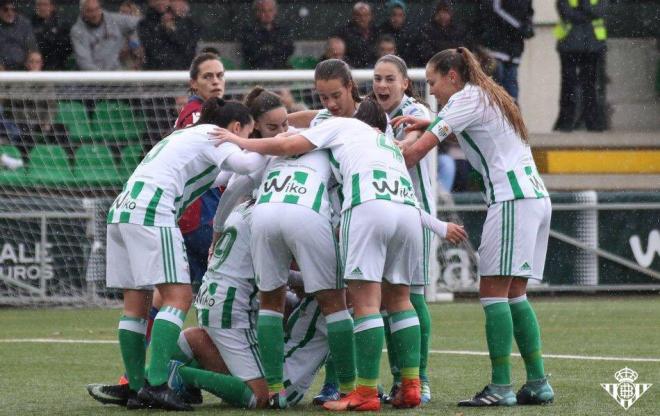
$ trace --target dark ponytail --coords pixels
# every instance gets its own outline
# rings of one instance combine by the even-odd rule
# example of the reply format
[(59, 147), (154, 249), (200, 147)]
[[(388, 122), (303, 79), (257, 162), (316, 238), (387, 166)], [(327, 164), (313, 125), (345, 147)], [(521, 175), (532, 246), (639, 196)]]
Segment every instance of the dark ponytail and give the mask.
[(377, 128), (382, 132), (386, 131), (388, 122), (386, 113), (380, 104), (374, 99), (367, 97), (361, 103), (357, 111), (353, 117), (373, 127)]
[(352, 100), (357, 103), (362, 102), (362, 99), (357, 88), (357, 85), (353, 79), (350, 68), (346, 62), (338, 59), (327, 59), (317, 64), (315, 71), (314, 78), (315, 82), (321, 80), (333, 80), (337, 79), (341, 81), (343, 87), (348, 87), (350, 84)]
[(206, 124), (213, 124), (225, 128), (233, 121), (238, 121), (241, 126), (249, 124), (253, 120), (247, 107), (238, 101), (226, 101), (221, 98), (210, 98), (202, 105), (200, 117), (195, 125)]
[(278, 95), (267, 90), (260, 86), (255, 86), (244, 98), (243, 103), (248, 108), (253, 119), (256, 121), (264, 114), (276, 108), (285, 107)]
[(482, 70), (481, 66), (475, 56), (466, 47), (459, 47), (455, 49), (446, 49), (434, 55), (429, 61), (427, 65), (440, 74), (445, 75), (452, 69), (456, 71), (463, 82), (470, 83), (479, 87), (483, 90), (487, 97), (491, 106), (497, 107), (503, 115), (506, 120), (525, 143), (528, 143), (529, 134), (524, 122), (519, 108), (508, 93)]

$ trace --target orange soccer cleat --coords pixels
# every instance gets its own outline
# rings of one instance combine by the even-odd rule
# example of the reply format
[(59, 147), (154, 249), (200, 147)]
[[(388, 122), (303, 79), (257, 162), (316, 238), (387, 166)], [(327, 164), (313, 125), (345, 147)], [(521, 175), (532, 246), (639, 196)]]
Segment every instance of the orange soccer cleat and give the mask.
[(347, 411), (351, 410), (360, 411), (379, 411), (381, 406), (378, 394), (377, 389), (363, 386), (359, 386), (350, 393), (338, 400), (325, 402), (323, 406), (326, 410), (337, 411)]
[(411, 408), (418, 407), (421, 403), (421, 383), (419, 377), (414, 379), (403, 379), (402, 382), (401, 387), (391, 402), (392, 406), (396, 408)]

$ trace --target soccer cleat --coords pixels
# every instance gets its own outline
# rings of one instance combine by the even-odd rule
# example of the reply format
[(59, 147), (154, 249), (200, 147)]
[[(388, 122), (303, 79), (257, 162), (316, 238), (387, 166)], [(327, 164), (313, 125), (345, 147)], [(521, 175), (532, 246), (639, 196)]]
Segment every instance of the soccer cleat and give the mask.
[(96, 400), (104, 404), (112, 404), (122, 406), (126, 406), (129, 396), (130, 389), (128, 384), (122, 385), (123, 384), (115, 385), (93, 384), (86, 385), (86, 387), (89, 394)]
[(186, 385), (179, 373), (179, 368), (184, 365), (181, 361), (171, 360), (168, 365), (168, 371), (169, 373), (167, 385), (174, 391), (188, 404), (202, 404), (203, 400), (201, 390), (190, 385)]
[(337, 411), (345, 411), (349, 410), (360, 411), (379, 411), (381, 407), (380, 399), (378, 397), (377, 389), (373, 388), (359, 386), (350, 393), (336, 401), (329, 401), (323, 404), (323, 406), (326, 410)]
[(269, 394), (268, 405), (267, 407), (270, 409), (286, 409), (288, 405), (287, 398), (285, 389), (278, 392)]
[(431, 400), (431, 392), (430, 385), (429, 381), (427, 377), (420, 377), (421, 383), (421, 402), (422, 404), (426, 404), (430, 402)]
[(340, 394), (337, 385), (330, 383), (324, 384), (320, 391), (313, 399), (312, 403), (319, 406), (328, 401), (335, 401), (340, 399)]
[(187, 411), (193, 410), (193, 408), (187, 403), (173, 390), (165, 383), (159, 386), (145, 386), (141, 388), (137, 395), (138, 399), (145, 403), (150, 407), (168, 410)]
[(399, 382), (395, 382), (392, 386), (390, 390), (389, 394), (383, 394), (381, 398), (381, 401), (386, 404), (391, 404), (392, 399), (394, 398), (401, 387), (401, 383)]
[(421, 403), (421, 383), (419, 377), (414, 379), (403, 379), (400, 388), (391, 400), (392, 406), (396, 408), (411, 408), (418, 407)]
[(510, 385), (506, 386), (499, 386), (488, 384), (482, 391), (478, 393), (471, 399), (463, 400), (458, 403), (458, 406), (465, 407), (505, 406), (512, 406), (517, 404), (516, 397)]
[(523, 385), (516, 395), (517, 403), (521, 405), (543, 405), (552, 403), (554, 400), (554, 392), (546, 377), (543, 378), (538, 380), (528, 381)]

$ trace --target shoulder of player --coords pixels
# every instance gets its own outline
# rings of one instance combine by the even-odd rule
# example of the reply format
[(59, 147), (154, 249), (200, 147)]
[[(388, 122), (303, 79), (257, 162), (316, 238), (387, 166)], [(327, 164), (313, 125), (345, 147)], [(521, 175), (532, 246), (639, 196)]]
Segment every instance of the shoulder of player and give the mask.
[(421, 103), (414, 99), (409, 97), (406, 101), (402, 107), (402, 114), (405, 115), (419, 116), (424, 117), (428, 117), (429, 113), (428, 108)]

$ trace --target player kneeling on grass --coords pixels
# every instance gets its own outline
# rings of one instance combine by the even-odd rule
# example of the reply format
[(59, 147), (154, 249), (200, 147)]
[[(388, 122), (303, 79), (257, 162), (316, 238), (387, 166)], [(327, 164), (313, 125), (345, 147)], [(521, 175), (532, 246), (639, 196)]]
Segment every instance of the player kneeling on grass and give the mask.
[(381, 107), (374, 100), (364, 100), (353, 119), (337, 118), (290, 137), (279, 137), (250, 141), (239, 137), (224, 129), (215, 134), (221, 142), (232, 141), (247, 150), (281, 156), (290, 156), (302, 154), (318, 149), (329, 149), (336, 166), (338, 181), (343, 183), (344, 202), (342, 208), (341, 241), (346, 280), (355, 310), (355, 330), (344, 342), (355, 344), (357, 371), (357, 388), (340, 400), (325, 402), (324, 407), (330, 410), (380, 410), (380, 403), (376, 387), (379, 379), (380, 359), (384, 341), (383, 321), (380, 312), (382, 288), (383, 303), (389, 312), (392, 325), (392, 334), (402, 368), (402, 388), (392, 402), (395, 407), (414, 407), (420, 404), (419, 354), (420, 342), (419, 321), (409, 299), (410, 280), (421, 262), (422, 237), (423, 233), (419, 209), (411, 181), (399, 150), (389, 138), (372, 127), (385, 131), (388, 119)]
[[(191, 127), (176, 131), (159, 142), (145, 157), (126, 183), (123, 191), (114, 201), (108, 214), (107, 239), (107, 287), (123, 288), (124, 310), (119, 323), (119, 344), (129, 384), (123, 387), (92, 385), (88, 386), (89, 393), (100, 402), (118, 404), (133, 408), (149, 406), (175, 410), (191, 410), (190, 406), (167, 386), (169, 361), (177, 349), (177, 340), (192, 300), (189, 272), (182, 235), (177, 225), (177, 217), (202, 193), (213, 186), (221, 169), (247, 174), (260, 168), (266, 161), (262, 156), (243, 152), (235, 145), (229, 144), (218, 147), (208, 140), (208, 132), (221, 126), (243, 137), (248, 137), (253, 127), (253, 121), (246, 107), (236, 102), (226, 102), (221, 99), (209, 99), (204, 103), (199, 121)], [(154, 286), (158, 288), (163, 298), (163, 306), (156, 317), (152, 331), (151, 354), (148, 377), (145, 373), (145, 339), (148, 311)]]

